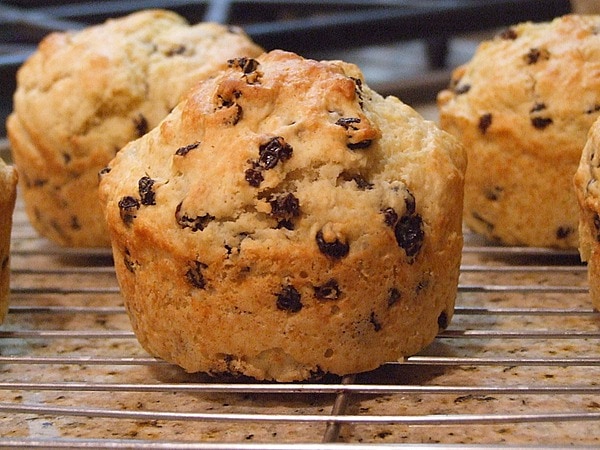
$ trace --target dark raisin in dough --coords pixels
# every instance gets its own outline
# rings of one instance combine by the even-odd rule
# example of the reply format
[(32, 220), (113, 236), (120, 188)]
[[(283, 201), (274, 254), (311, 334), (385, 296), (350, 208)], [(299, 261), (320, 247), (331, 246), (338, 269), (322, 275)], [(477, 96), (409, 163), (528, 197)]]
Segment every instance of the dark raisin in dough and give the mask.
[(531, 119), (531, 121), (532, 125), (537, 129), (545, 129), (545, 128), (553, 123), (553, 119), (546, 117), (535, 117)]
[(200, 144), (200, 142), (194, 142), (194, 143), (181, 147), (176, 150), (175, 155), (179, 156), (183, 156), (187, 155), (190, 151), (197, 148)]
[(314, 287), (315, 297), (320, 300), (337, 300), (341, 293), (338, 283), (335, 279), (331, 279), (322, 285)]
[(514, 29), (512, 28), (508, 28), (500, 33), (499, 36), (502, 39), (510, 40), (514, 40), (517, 39), (518, 35)]
[(291, 146), (285, 142), (285, 140), (281, 137), (277, 136), (272, 138), (267, 142), (259, 146), (259, 155), (258, 166), (266, 170), (274, 168), (279, 162), (287, 160), (292, 156), (293, 150)]
[(118, 206), (120, 211), (120, 216), (123, 222), (128, 225), (132, 223), (133, 219), (135, 219), (137, 210), (141, 207), (139, 202), (136, 198), (129, 196), (125, 196), (118, 202)]
[(203, 289), (205, 288), (206, 284), (202, 270), (208, 266), (201, 262), (197, 261), (193, 261), (185, 275), (185, 277), (189, 284), (196, 288)]
[(182, 203), (179, 203), (176, 209), (175, 214), (175, 218), (178, 224), (182, 228), (190, 228), (194, 232), (198, 231), (202, 231), (215, 217), (207, 213), (201, 216), (191, 217), (181, 211)]
[(399, 246), (404, 249), (407, 256), (412, 257), (416, 255), (422, 247), (424, 236), (423, 225), (421, 216), (418, 213), (413, 215), (404, 215), (399, 219), (394, 228), (394, 232), (396, 240)]
[(384, 216), (384, 220), (385, 224), (391, 227), (394, 227), (398, 220), (398, 215), (394, 209), (390, 207), (385, 209), (382, 212)]
[(438, 327), (441, 329), (445, 329), (447, 328), (449, 324), (448, 315), (445, 311), (442, 311), (438, 317), (437, 323), (438, 321)]
[(484, 134), (485, 134), (487, 130), (492, 123), (492, 114), (490, 113), (486, 113), (481, 116), (479, 120), (478, 127), (480, 131)]
[(240, 68), (244, 74), (248, 74), (256, 71), (259, 65), (258, 61), (252, 58), (242, 57), (239, 58), (231, 59), (227, 61), (229, 67), (234, 68)]
[(538, 112), (543, 110), (547, 108), (546, 107), (545, 103), (541, 103), (541, 102), (539, 103), (535, 103), (533, 107), (530, 109), (530, 113)]
[(262, 175), (261, 171), (256, 168), (250, 168), (245, 171), (245, 180), (253, 187), (259, 187), (262, 182), (264, 179), (263, 175)]
[(454, 93), (457, 95), (461, 95), (466, 93), (471, 89), (471, 85), (469, 84), (465, 84), (461, 85), (457, 85), (454, 89)]
[(545, 60), (549, 59), (549, 54), (548, 50), (544, 49), (535, 48), (531, 48), (525, 56), (525, 60), (528, 65), (532, 65), (537, 63), (540, 59)]
[(148, 122), (144, 115), (140, 113), (137, 118), (134, 118), (134, 124), (138, 138), (146, 134), (149, 130)]
[(321, 230), (316, 233), (316, 240), (319, 250), (324, 254), (333, 258), (338, 259), (345, 257), (349, 251), (349, 244), (336, 239), (335, 241), (331, 242), (326, 242), (323, 237), (323, 233)]
[(388, 306), (391, 306), (395, 304), (400, 300), (401, 296), (401, 295), (400, 291), (396, 288), (390, 288), (388, 291), (388, 295), (387, 302)]
[(600, 241), (600, 214), (599, 216), (596, 212), (593, 217), (593, 223), (596, 230), (596, 239), (599, 243)]
[(142, 205), (156, 205), (155, 197), (155, 193), (153, 190), (153, 188), (155, 181), (149, 177), (145, 176), (138, 181), (138, 187)]
[(288, 220), (294, 217), (298, 217), (300, 214), (300, 206), (298, 198), (291, 193), (290, 193), (277, 196), (268, 201), (271, 207), (271, 214), (277, 218), (282, 219), (286, 219)]
[(373, 312), (371, 312), (370, 319), (370, 323), (373, 325), (374, 329), (375, 332), (379, 332), (382, 328), (382, 326), (375, 313)]
[(574, 233), (574, 231), (572, 227), (566, 226), (560, 226), (556, 231), (556, 235), (557, 239), (565, 239), (567, 238)]
[(293, 286), (287, 285), (282, 287), (282, 291), (276, 294), (277, 298), (276, 305), (278, 309), (295, 313), (300, 311), (303, 306), (301, 300), (301, 294)]

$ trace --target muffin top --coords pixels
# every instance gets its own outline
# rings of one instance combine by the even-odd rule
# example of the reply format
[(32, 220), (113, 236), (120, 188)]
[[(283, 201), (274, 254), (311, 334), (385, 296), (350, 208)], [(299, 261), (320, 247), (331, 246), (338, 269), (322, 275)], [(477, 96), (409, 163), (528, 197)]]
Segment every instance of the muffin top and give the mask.
[(17, 89), (14, 96), (14, 112), (20, 122), (21, 130), (34, 145), (27, 150), (37, 152), (30, 155), (30, 164), (42, 165), (51, 175), (55, 171), (65, 170), (74, 176), (89, 167), (102, 166), (127, 142), (143, 134), (162, 120), (179, 101), (181, 96), (196, 79), (203, 78), (224, 67), (228, 58), (244, 55), (254, 56), (263, 52), (239, 29), (208, 23), (202, 23), (191, 26), (178, 14), (164, 10), (146, 10), (123, 17), (108, 20), (104, 23), (73, 32), (55, 32), (43, 39), (38, 48), (19, 70), (17, 76)]
[(471, 60), (453, 72), (450, 88), (437, 95), (443, 129), (459, 129), (467, 145), (478, 140), (489, 142), (494, 140), (537, 157), (570, 162), (577, 161), (585, 141), (587, 132), (600, 110), (600, 16), (567, 15), (544, 23), (522, 23), (509, 28), (492, 39), (481, 43)]
[[(384, 99), (364, 85), (360, 71), (353, 65), (341, 62), (316, 62), (284, 51), (274, 51), (256, 59), (240, 58), (231, 60), (227, 70), (197, 86), (161, 125), (144, 138), (130, 143), (103, 172), (100, 189), (112, 228), (123, 234), (135, 231), (158, 246), (168, 245), (170, 250), (179, 254), (195, 254), (201, 247), (203, 264), (234, 258), (245, 247), (261, 246), (282, 248), (306, 245), (326, 257), (340, 258), (353, 251), (365, 251), (368, 240), (387, 234), (393, 242), (395, 230), (398, 237), (396, 246), (408, 261), (418, 255), (429, 217), (435, 216), (435, 205), (440, 184), (424, 178), (423, 170), (410, 170), (413, 165), (435, 166), (439, 157), (457, 173), (464, 169), (464, 154), (454, 140), (395, 98)], [(426, 161), (426, 153), (440, 149), (430, 161)], [(396, 231), (403, 227), (409, 228), (408, 233)]]

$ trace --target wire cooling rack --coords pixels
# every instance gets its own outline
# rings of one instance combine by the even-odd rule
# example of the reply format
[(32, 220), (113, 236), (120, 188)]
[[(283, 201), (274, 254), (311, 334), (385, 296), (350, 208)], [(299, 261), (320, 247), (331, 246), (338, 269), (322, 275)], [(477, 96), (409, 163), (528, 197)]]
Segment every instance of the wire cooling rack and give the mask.
[(110, 254), (105, 250), (80, 252), (58, 248), (38, 237), (29, 224), (19, 198), (14, 218), (12, 249), (12, 301), (9, 314), (0, 331), (0, 447), (30, 448), (317, 449), (435, 446), (439, 448), (474, 447), (596, 447), (600, 445), (600, 346), (600, 314), (591, 308), (585, 270), (576, 253), (533, 248), (507, 248), (490, 246), (467, 232), (455, 316), (451, 324), (426, 350), (401, 362), (391, 362), (372, 372), (303, 383), (271, 383), (235, 378), (214, 378), (185, 372), (144, 353), (131, 331), (115, 277)]

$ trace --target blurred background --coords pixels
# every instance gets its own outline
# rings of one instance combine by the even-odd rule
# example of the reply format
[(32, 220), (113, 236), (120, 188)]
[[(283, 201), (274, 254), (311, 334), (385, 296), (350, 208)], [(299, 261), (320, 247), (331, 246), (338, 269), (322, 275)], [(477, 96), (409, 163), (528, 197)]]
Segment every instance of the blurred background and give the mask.
[(437, 92), (448, 84), (451, 69), (468, 60), (481, 40), (493, 36), (498, 30), (522, 21), (545, 21), (573, 11), (585, 13), (596, 12), (600, 0), (362, 0), (307, 1), (303, 0), (274, 1), (214, 0), (199, 1), (173, 0), (88, 1), (50, 0), (0, 1), (0, 139), (5, 136), (5, 120), (12, 107), (16, 71), (45, 35), (53, 31), (75, 30), (141, 9), (162, 8), (174, 10), (192, 22), (211, 21), (241, 26), (258, 43), (268, 50), (279, 48), (296, 52), (306, 57), (318, 59), (340, 59), (358, 64), (364, 73), (368, 84), (383, 95), (393, 94), (412, 106), (432, 104)]

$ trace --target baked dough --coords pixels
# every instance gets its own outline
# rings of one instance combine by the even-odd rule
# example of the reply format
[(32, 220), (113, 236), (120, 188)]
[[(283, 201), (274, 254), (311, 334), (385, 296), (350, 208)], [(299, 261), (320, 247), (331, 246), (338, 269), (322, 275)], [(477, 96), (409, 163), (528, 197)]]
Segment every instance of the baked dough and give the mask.
[(592, 302), (595, 309), (600, 311), (600, 122), (596, 121), (592, 126), (577, 169), (574, 179), (575, 190), (577, 194), (579, 209), (579, 251), (583, 261), (587, 261), (589, 289)]
[(198, 80), (209, 76), (225, 67), (227, 59), (240, 56), (255, 56), (263, 52), (239, 29), (206, 22), (190, 26), (183, 18), (171, 12), (160, 10), (145, 10), (76, 32), (52, 33), (41, 42), (37, 50), (18, 71), (13, 114), (8, 118), (7, 127), (13, 159), (21, 174), (20, 183), (27, 214), (34, 227), (40, 234), (61, 245), (72, 247), (110, 247), (110, 242), (97, 197), (98, 171), (105, 167), (123, 145), (145, 133), (163, 119), (179, 101), (182, 94)]
[(509, 28), (491, 40), (482, 43), (470, 61), (453, 72), (450, 88), (438, 94), (438, 101), (441, 127), (460, 138), (467, 150), (469, 162), (465, 180), (464, 222), (473, 230), (502, 244), (566, 248), (576, 248), (578, 244), (578, 219), (577, 202), (572, 182), (590, 126), (600, 113), (600, 16), (567, 15), (545, 23), (522, 23)]
[(461, 219), (465, 154), (458, 141), (394, 97), (384, 98), (368, 88), (356, 66), (338, 61), (316, 62), (285, 51), (274, 51), (254, 59), (232, 59), (227, 70), (195, 87), (186, 98), (156, 129), (125, 147), (101, 174), (100, 194), (113, 244), (115, 267), (134, 330), (142, 345), (152, 354), (179, 365), (190, 372), (229, 373), (282, 381), (301, 380), (325, 373), (344, 374), (369, 370), (423, 349), (452, 318), (462, 247)]
[(9, 305), (10, 281), (10, 250), (11, 234), (13, 214), (16, 199), (17, 177), (17, 172), (13, 167), (8, 165), (0, 158), (0, 324), (5, 320)]

